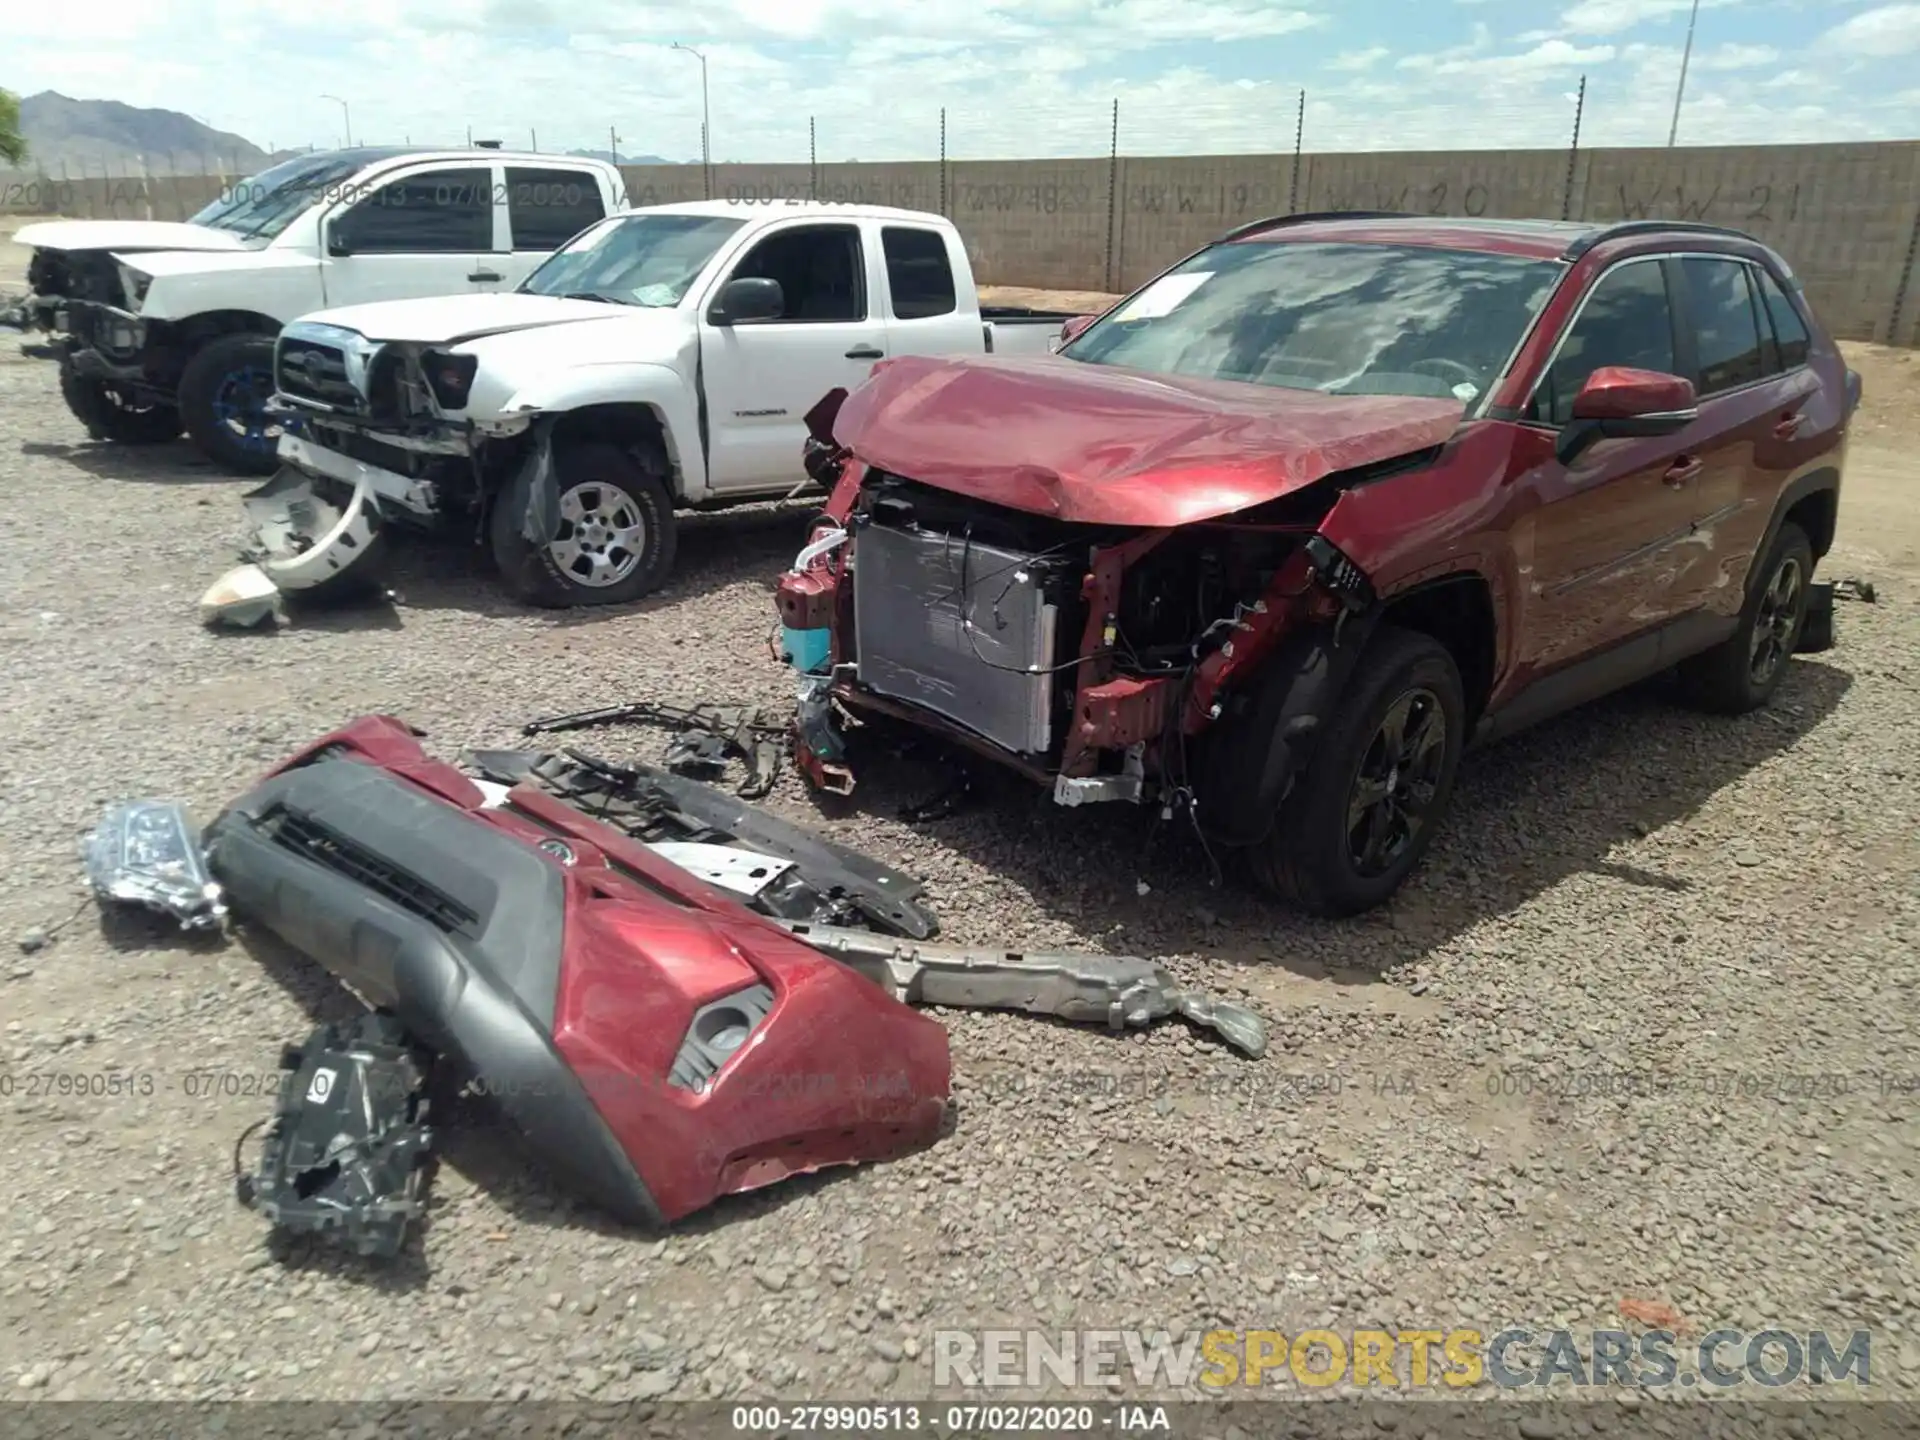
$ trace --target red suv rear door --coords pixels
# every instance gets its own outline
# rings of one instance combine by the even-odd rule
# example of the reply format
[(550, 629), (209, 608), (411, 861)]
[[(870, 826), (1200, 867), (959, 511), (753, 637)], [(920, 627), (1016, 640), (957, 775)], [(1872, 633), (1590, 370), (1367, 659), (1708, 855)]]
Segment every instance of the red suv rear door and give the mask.
[(1808, 411), (1820, 388), (1819, 377), (1807, 366), (1808, 334), (1804, 321), (1760, 265), (1737, 255), (1688, 254), (1675, 262), (1683, 373), (1695, 381), (1701, 418), (1676, 439), (1698, 471), (1687, 487), (1692, 513), (1692, 533), (1682, 552), (1685, 563), (1673, 579), (1678, 613), (1701, 611), (1724, 618), (1737, 615), (1745, 598), (1744, 584), (1790, 470), (1821, 448), (1822, 427)]

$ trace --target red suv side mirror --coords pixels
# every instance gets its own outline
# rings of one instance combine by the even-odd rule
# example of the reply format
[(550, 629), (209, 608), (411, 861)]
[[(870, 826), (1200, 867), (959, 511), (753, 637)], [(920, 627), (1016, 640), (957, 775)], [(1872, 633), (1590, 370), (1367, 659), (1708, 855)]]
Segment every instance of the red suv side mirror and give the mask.
[(1575, 397), (1571, 419), (1556, 442), (1556, 456), (1567, 465), (1592, 443), (1601, 438), (1662, 436), (1678, 433), (1699, 417), (1694, 383), (1677, 375), (1628, 367), (1610, 366), (1594, 370)]

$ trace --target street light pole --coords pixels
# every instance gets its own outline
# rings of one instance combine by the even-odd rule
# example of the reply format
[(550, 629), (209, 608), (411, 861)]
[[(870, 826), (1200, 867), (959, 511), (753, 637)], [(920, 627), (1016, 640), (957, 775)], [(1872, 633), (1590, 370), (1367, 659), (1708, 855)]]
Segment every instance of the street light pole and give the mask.
[(343, 112), (343, 126), (345, 130), (345, 148), (351, 148), (352, 142), (349, 107), (345, 100), (331, 95), (322, 95), (317, 98), (331, 101), (340, 105)]
[(671, 48), (691, 54), (700, 61), (702, 76), (702, 149), (703, 181), (707, 198), (712, 198), (712, 182), (710, 150), (710, 116), (707, 59), (703, 52), (679, 42), (671, 42)]
[(1689, 21), (1668, 144), (1668, 148), (1673, 148), (1677, 140), (1677, 133), (1688, 74), (1691, 52), (1694, 41), (1700, 0), (1693, 0)]

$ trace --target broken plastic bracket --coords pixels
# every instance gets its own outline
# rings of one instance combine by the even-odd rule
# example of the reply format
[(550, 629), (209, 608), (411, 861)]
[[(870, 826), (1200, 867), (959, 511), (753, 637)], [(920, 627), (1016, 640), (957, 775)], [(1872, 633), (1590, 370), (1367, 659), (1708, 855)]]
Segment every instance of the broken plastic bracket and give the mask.
[(237, 1198), (283, 1232), (321, 1235), (361, 1254), (392, 1258), (402, 1248), (408, 1228), (424, 1211), (425, 1168), (431, 1143), (425, 1094), (430, 1062), (391, 1015), (366, 1014), (350, 1025), (317, 1027), (301, 1047), (288, 1047), (282, 1056), (283, 1082), (255, 1175), (238, 1177)]
[(113, 805), (83, 843), (82, 852), (90, 885), (99, 899), (138, 904), (175, 918), (183, 929), (218, 929), (226, 913), (223, 892), (207, 868), (198, 837), (179, 802), (138, 800)]
[(794, 728), (794, 751), (796, 763), (810, 782), (822, 792), (844, 796), (851, 795), (855, 787), (855, 777), (846, 763), (845, 747), (833, 712), (830, 675), (808, 675), (801, 678), (797, 689)]
[(1030, 954), (1012, 951), (904, 943), (865, 931), (778, 920), (800, 941), (860, 971), (902, 1002), (961, 1008), (1019, 1010), (1084, 1023), (1103, 1023), (1114, 1029), (1143, 1028), (1176, 1014), (1219, 1034), (1228, 1044), (1255, 1059), (1265, 1054), (1267, 1040), (1264, 1020), (1245, 1007), (1183, 988), (1164, 966), (1139, 957), (1063, 952)]

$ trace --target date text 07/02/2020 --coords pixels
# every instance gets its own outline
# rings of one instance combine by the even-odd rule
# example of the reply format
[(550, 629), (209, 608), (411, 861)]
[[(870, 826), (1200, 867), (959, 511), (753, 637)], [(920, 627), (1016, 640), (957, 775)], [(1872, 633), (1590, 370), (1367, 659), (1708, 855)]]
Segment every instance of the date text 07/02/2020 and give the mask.
[(809, 1404), (735, 1405), (730, 1414), (730, 1429), (737, 1434), (822, 1433), (877, 1434), (937, 1429), (947, 1433), (1014, 1433), (1051, 1434), (1085, 1432), (1170, 1432), (1173, 1428), (1165, 1407), (1151, 1404), (964, 1404), (933, 1406), (902, 1404), (849, 1405)]

